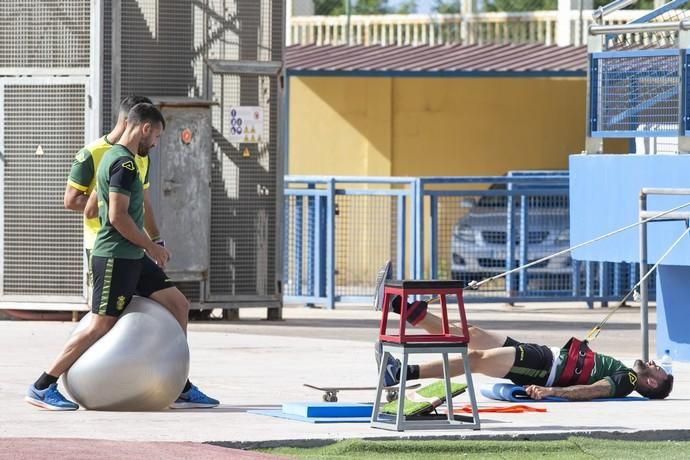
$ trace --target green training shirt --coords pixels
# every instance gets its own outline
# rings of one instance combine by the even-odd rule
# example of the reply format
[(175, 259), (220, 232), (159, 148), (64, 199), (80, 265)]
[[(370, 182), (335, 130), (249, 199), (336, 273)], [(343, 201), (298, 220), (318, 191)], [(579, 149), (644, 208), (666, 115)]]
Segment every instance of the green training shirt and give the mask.
[(133, 154), (126, 148), (119, 143), (106, 152), (101, 161), (96, 173), (99, 217), (101, 227), (98, 231), (94, 245), (93, 252), (95, 256), (129, 259), (141, 259), (144, 255), (144, 251), (122, 236), (112, 225), (109, 219), (109, 192), (120, 193), (129, 197), (128, 213), (138, 227), (143, 231), (144, 221), (144, 188), (138, 174), (138, 167)]
[[(591, 384), (603, 379), (607, 379), (611, 385), (611, 391), (609, 397), (622, 397), (626, 396), (636, 389), (637, 380), (637, 376), (635, 372), (621, 362), (609, 356), (597, 353), (594, 353), (595, 362), (591, 374), (586, 384)], [(554, 381), (558, 381), (565, 367), (568, 356), (568, 349), (564, 347), (560, 352), (560, 361), (557, 368)]]

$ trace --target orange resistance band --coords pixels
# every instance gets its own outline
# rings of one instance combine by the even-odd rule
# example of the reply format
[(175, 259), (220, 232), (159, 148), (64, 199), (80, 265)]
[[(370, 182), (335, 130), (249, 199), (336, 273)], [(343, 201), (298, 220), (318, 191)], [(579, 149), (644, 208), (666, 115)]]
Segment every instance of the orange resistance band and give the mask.
[[(533, 412), (542, 413), (547, 412), (547, 408), (538, 408), (525, 405), (510, 405), (508, 406), (502, 406), (482, 407), (478, 408), (478, 412), (505, 413), (522, 413)], [(458, 408), (453, 411), (456, 413), (472, 413), (472, 409), (471, 405), (465, 405), (464, 407)]]

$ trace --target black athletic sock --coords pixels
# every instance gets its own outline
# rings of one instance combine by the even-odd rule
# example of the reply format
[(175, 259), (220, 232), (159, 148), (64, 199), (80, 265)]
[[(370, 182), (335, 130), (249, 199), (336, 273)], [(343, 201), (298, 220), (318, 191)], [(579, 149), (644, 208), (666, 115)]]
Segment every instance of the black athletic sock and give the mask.
[(420, 378), (420, 369), (419, 365), (408, 365), (407, 374), (407, 379), (410, 380), (416, 380)]
[(503, 343), (503, 347), (513, 347), (520, 344), (520, 342), (516, 341), (516, 340), (509, 336), (506, 339), (504, 345)]
[(34, 384), (34, 387), (39, 390), (44, 390), (54, 383), (58, 382), (58, 377), (53, 376), (48, 374), (44, 372)]
[(394, 313), (399, 314), (400, 314), (401, 306), (401, 296), (395, 296), (392, 300), (390, 306), (391, 304), (391, 309)]
[[(407, 321), (413, 325), (417, 324), (417, 322), (425, 317), (427, 312), (428, 306), (428, 302), (424, 301), (416, 301), (408, 304), (407, 303), (408, 313)], [(400, 315), (401, 307), (401, 296), (395, 296), (390, 303), (390, 307), (393, 312)]]
[[(407, 368), (407, 380), (415, 380), (420, 378), (419, 376), (420, 370), (419, 365), (408, 365)], [(401, 376), (400, 374), (400, 370), (397, 371), (396, 377), (399, 381)]]
[(191, 388), (192, 385), (189, 379), (186, 382), (185, 386), (182, 391), (184, 393), (188, 392)]

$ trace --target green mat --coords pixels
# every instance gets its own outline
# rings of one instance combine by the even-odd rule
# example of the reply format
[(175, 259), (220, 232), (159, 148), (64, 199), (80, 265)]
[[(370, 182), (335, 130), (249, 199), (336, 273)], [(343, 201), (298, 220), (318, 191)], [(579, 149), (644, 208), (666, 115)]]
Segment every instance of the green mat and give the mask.
[[(415, 391), (408, 391), (404, 403), (404, 416), (420, 415), (429, 413), (445, 402), (446, 398), (445, 383), (442, 379), (432, 384), (421, 388)], [(393, 401), (383, 406), (382, 413), (397, 415), (398, 401)], [(465, 391), (468, 385), (464, 384), (456, 383), (451, 382), (451, 392), (453, 396), (457, 396)], [(420, 397), (427, 399), (424, 401), (414, 400)]]

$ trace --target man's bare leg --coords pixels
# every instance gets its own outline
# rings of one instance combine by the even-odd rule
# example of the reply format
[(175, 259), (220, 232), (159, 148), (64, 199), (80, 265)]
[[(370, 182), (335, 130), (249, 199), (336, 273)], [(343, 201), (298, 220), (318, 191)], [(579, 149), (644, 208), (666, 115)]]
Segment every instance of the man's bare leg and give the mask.
[[(469, 348), (477, 350), (485, 350), (502, 347), (506, 343), (507, 336), (498, 333), (487, 331), (475, 326), (470, 325), (468, 329), (470, 337)], [(441, 334), (443, 329), (441, 318), (428, 311), (426, 316), (416, 325), (431, 334)], [(451, 324), (451, 333), (461, 336), (462, 332), (456, 325)]]
[(189, 306), (189, 302), (179, 289), (175, 287), (171, 287), (157, 291), (150, 295), (150, 298), (163, 306), (170, 311), (182, 328), (186, 336), (187, 330)]
[(39, 377), (37, 381), (29, 386), (24, 400), (43, 409), (56, 410), (77, 410), (79, 405), (66, 399), (57, 389), (57, 381), (60, 375), (67, 371), (85, 351), (89, 349), (93, 344), (110, 330), (118, 318), (114, 317), (93, 315), (90, 323), (85, 329), (75, 334), (69, 339), (52, 365)]
[[(163, 306), (170, 311), (182, 328), (186, 336), (187, 334), (189, 302), (179, 289), (175, 287), (170, 287), (152, 293), (149, 297)], [(187, 380), (181, 394), (178, 398), (170, 407), (174, 409), (199, 408), (210, 408), (218, 405), (219, 401), (209, 397), (202, 392), (188, 379)]]
[(90, 324), (83, 330), (71, 337), (64, 346), (62, 351), (48, 369), (46, 373), (54, 377), (58, 377), (68, 370), (80, 356), (109, 331), (114, 325), (118, 318), (109, 316), (92, 315)]
[[(484, 350), (471, 350), (468, 354), (470, 368), (473, 373), (480, 373), (491, 377), (502, 378), (508, 374), (514, 363), (515, 359), (515, 347), (501, 347)], [(443, 360), (438, 360), (419, 365), (419, 378), (443, 378)], [(464, 374), (463, 358), (459, 357), (452, 357), (449, 364), (451, 376), (459, 376)]]

